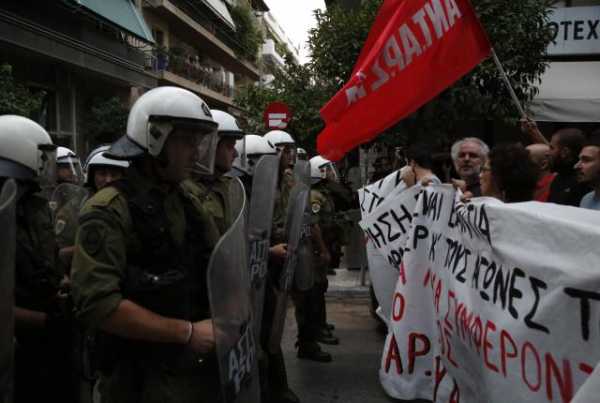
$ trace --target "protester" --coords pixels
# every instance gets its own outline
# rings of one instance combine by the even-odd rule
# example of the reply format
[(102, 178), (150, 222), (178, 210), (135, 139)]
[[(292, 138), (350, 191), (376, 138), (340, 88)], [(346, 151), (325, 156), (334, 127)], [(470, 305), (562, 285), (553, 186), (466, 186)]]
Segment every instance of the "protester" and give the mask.
[(590, 186), (593, 190), (585, 195), (580, 202), (580, 207), (595, 210), (600, 210), (600, 131), (595, 131), (589, 138), (582, 149), (579, 155), (579, 160), (575, 167), (577, 174), (577, 179), (580, 183), (584, 183)]
[(417, 183), (426, 183), (441, 184), (441, 182), (437, 176), (432, 171), (434, 164), (431, 148), (427, 145), (423, 144), (417, 144), (410, 146), (406, 154), (409, 169), (403, 169), (402, 179), (409, 187)]
[(577, 182), (577, 175), (574, 166), (577, 163), (579, 154), (584, 144), (585, 138), (581, 130), (577, 129), (561, 129), (552, 136), (550, 145), (552, 154), (553, 168), (557, 175), (552, 184), (548, 201), (559, 204), (575, 206), (578, 206), (583, 196), (588, 190), (587, 186)]
[(529, 153), (524, 147), (519, 144), (508, 144), (495, 147), (490, 153), (488, 159), (481, 169), (480, 177), (481, 193), (484, 196), (493, 197), (508, 203), (528, 201), (532, 200), (535, 189), (538, 176), (538, 169), (529, 157)]
[(384, 178), (389, 175), (392, 171), (390, 163), (388, 157), (378, 157), (373, 164), (374, 170), (371, 176), (370, 181), (372, 183)]
[(539, 173), (538, 180), (534, 194), (534, 200), (542, 202), (547, 202), (550, 194), (550, 188), (553, 181), (556, 176), (556, 173), (551, 172), (552, 163), (550, 146), (545, 144), (533, 144), (526, 147), (530, 154), (530, 158), (532, 161), (538, 168)]
[(550, 155), (552, 162), (552, 170), (557, 174), (550, 187), (549, 202), (565, 205), (578, 206), (583, 196), (588, 190), (586, 186), (582, 183), (578, 183), (577, 176), (574, 166), (578, 162), (578, 157), (585, 140), (585, 137), (580, 129), (572, 128), (568, 128), (560, 129), (552, 135), (550, 143), (549, 144), (539, 130), (535, 122), (531, 119), (527, 119), (522, 122), (522, 129), (530, 138), (533, 143), (546, 144), (550, 145)]
[(477, 197), (481, 195), (481, 191), (479, 177), (482, 165), (485, 161), (489, 152), (489, 148), (485, 142), (475, 137), (466, 137), (454, 143), (451, 148), (451, 155), (455, 169), (460, 178), (457, 184), (464, 192), (469, 192), (472, 196)]

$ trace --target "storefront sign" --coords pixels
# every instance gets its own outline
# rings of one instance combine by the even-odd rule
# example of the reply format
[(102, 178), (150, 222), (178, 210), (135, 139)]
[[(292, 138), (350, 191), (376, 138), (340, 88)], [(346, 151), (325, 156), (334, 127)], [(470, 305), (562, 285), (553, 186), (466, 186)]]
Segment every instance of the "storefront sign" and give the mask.
[(600, 54), (600, 6), (591, 6), (589, 7), (577, 7), (559, 8), (554, 10), (550, 18), (550, 25), (553, 30), (553, 39), (547, 50), (548, 56), (585, 55)]

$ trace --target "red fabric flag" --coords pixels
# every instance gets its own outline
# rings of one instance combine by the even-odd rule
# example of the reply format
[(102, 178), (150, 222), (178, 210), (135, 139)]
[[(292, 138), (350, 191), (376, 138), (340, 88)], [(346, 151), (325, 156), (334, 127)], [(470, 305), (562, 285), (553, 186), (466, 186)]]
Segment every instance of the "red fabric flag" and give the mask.
[(475, 67), (490, 54), (491, 47), (484, 30), (481, 26), (469, 0), (385, 0), (381, 7), (349, 81), (319, 112), (327, 125), (317, 138), (317, 147), (320, 154), (328, 159), (336, 161), (343, 157), (345, 153), (357, 146), (370, 140), (418, 109)]

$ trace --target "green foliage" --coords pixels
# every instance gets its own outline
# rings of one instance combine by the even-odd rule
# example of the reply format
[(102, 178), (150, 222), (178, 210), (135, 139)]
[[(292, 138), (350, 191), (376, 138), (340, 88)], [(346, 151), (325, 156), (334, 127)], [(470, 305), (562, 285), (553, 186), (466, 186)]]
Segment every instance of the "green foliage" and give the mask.
[(237, 5), (230, 8), (230, 13), (236, 26), (234, 38), (238, 46), (235, 47), (238, 55), (250, 61), (255, 62), (257, 59), (259, 50), (264, 41), (264, 36), (262, 32), (258, 27), (252, 15), (252, 9), (244, 1)]
[(41, 108), (42, 102), (45, 95), (43, 91), (34, 92), (30, 91), (27, 87), (16, 81), (13, 76), (12, 70), (12, 66), (8, 64), (0, 64), (0, 115), (5, 114), (14, 114), (31, 118), (33, 114)]
[(332, 86), (338, 89), (343, 86), (349, 77), (375, 18), (382, 0), (365, 0), (361, 6), (351, 11), (338, 5), (331, 7), (325, 11), (318, 10), (314, 12), (317, 22), (317, 26), (309, 31), (309, 46), (312, 57), (311, 67), (313, 71)]
[[(312, 56), (311, 64), (297, 68), (288, 64), (285, 72), (277, 76), (273, 89), (255, 88), (247, 89), (238, 98), (241, 107), (248, 110), (253, 120), (260, 116), (268, 100), (288, 100), (294, 111), (295, 115), (292, 127), (297, 128), (304, 147), (314, 149), (316, 138), (323, 126), (318, 115), (319, 110), (347, 81), (363, 46), (382, 0), (365, 0), (360, 7), (351, 11), (334, 6), (326, 11), (315, 11), (318, 26), (310, 31), (309, 44)], [(467, 121), (494, 121), (515, 122), (519, 116), (495, 66), (490, 58), (411, 116), (385, 132), (379, 139), (392, 144), (405, 144), (416, 139), (426, 140), (444, 148), (454, 137), (466, 135), (458, 131), (461, 124)], [(547, 22), (552, 0), (471, 0), (521, 101), (526, 106), (536, 94), (539, 78), (547, 66), (543, 56), (551, 37)], [(260, 106), (255, 107), (252, 102), (258, 102)], [(297, 122), (306, 118), (308, 122)], [(283, 76), (283, 82), (278, 82)]]
[(267, 86), (248, 85), (237, 92), (235, 102), (247, 112), (248, 119), (245, 123), (245, 129), (251, 133), (264, 134), (266, 130), (263, 120), (263, 113), (269, 103), (276, 101), (285, 102), (293, 112), (293, 119), (287, 130), (293, 135), (301, 147), (315, 151), (315, 135), (324, 127), (319, 115), (319, 109), (328, 100), (328, 94), (322, 91), (322, 86), (317, 82), (310, 67), (306, 65), (298, 65), (287, 61), (285, 71), (275, 72), (275, 79), (271, 85)]
[(128, 110), (117, 96), (108, 99), (94, 98), (93, 102), (85, 122), (87, 134), (93, 139), (94, 144), (108, 143), (113, 141), (125, 134), (128, 115)]

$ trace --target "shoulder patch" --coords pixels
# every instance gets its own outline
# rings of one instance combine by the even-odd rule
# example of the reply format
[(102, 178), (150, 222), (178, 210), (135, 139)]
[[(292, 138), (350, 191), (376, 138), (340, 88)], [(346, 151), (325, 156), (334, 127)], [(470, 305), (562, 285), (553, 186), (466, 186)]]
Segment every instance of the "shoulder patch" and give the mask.
[(318, 214), (319, 213), (321, 209), (321, 205), (320, 204), (315, 202), (316, 203), (312, 203), (312, 211), (314, 214)]
[(57, 219), (55, 223), (55, 233), (56, 235), (60, 235), (64, 230), (66, 226), (66, 221), (61, 219)]
[(81, 227), (80, 236), (80, 243), (82, 248), (92, 257), (98, 254), (103, 246), (106, 235), (106, 227), (100, 223), (96, 222), (91, 222)]
[(115, 187), (109, 186), (102, 189), (95, 194), (88, 200), (87, 204), (94, 206), (108, 206), (116, 197), (120, 195), (119, 190)]

